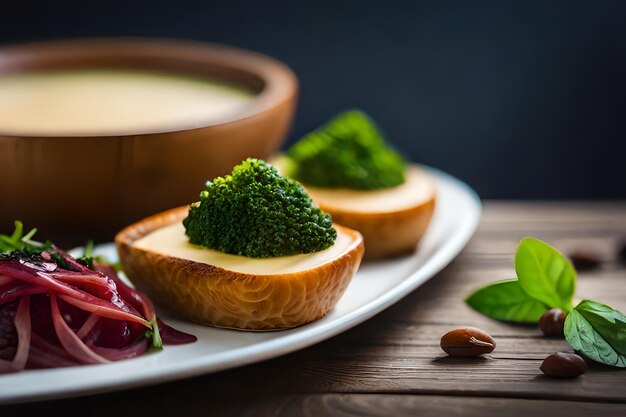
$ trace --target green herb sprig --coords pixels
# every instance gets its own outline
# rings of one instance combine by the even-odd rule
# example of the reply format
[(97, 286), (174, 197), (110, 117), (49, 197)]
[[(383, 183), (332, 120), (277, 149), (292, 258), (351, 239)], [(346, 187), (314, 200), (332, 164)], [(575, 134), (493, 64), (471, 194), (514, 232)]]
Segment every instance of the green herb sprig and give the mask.
[(541, 240), (528, 237), (520, 241), (515, 256), (515, 268), (518, 279), (498, 281), (478, 289), (466, 299), (466, 303), (480, 313), (495, 319), (521, 323), (537, 323), (543, 314), (550, 308), (559, 308), (568, 313), (565, 323), (564, 336), (573, 349), (593, 360), (605, 364), (618, 367), (626, 367), (626, 315), (606, 305), (590, 300), (584, 300), (573, 308), (573, 300), (576, 284), (576, 272), (570, 261), (557, 250)]
[(38, 229), (34, 228), (24, 235), (24, 228), (21, 221), (14, 221), (15, 228), (14, 231), (11, 235), (0, 234), (0, 253), (7, 253), (15, 251), (22, 251), (31, 254), (38, 254), (47, 249), (49, 245), (32, 240), (32, 238), (36, 233)]
[(44, 242), (35, 241), (33, 238), (37, 231), (35, 227), (24, 235), (24, 228), (21, 221), (16, 220), (14, 223), (15, 227), (14, 232), (10, 235), (0, 234), (0, 254), (9, 254), (15, 252), (28, 256), (40, 256), (43, 252), (47, 252), (52, 260), (63, 267), (67, 266), (65, 261), (52, 242), (48, 240)]
[(84, 252), (82, 257), (76, 258), (76, 261), (90, 269), (94, 270), (94, 255), (93, 257), (94, 244), (93, 240), (89, 240), (84, 247)]
[[(58, 250), (52, 242), (48, 240), (44, 242), (33, 240), (34, 235), (37, 233), (37, 227), (24, 234), (24, 227), (21, 221), (16, 220), (14, 223), (15, 228), (12, 235), (0, 234), (0, 254), (8, 254), (14, 252), (18, 252), (28, 256), (40, 255), (44, 252), (48, 253), (51, 259), (61, 266), (66, 267), (67, 265), (63, 257), (59, 254)], [(95, 270), (94, 262), (111, 266), (117, 271), (121, 271), (121, 262), (113, 263), (109, 262), (105, 257), (93, 255), (94, 246), (94, 242), (90, 240), (85, 246), (83, 257), (76, 258), (77, 261), (90, 269)]]

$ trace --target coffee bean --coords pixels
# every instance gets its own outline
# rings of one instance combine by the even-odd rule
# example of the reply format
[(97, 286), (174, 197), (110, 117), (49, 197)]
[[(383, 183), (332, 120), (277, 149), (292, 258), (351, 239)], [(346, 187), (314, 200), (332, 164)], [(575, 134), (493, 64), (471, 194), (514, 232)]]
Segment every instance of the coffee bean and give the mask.
[(624, 240), (621, 244), (618, 253), (619, 260), (624, 264), (626, 264), (626, 240)]
[(554, 308), (549, 310), (543, 314), (539, 321), (539, 327), (546, 336), (555, 336), (564, 337), (564, 323), (567, 316), (567, 313), (558, 308)]
[(452, 356), (476, 356), (492, 352), (496, 345), (494, 340), (489, 334), (482, 330), (471, 327), (465, 327), (452, 330), (442, 336), (440, 344), (441, 348), (447, 353)]
[(569, 255), (571, 261), (577, 271), (588, 271), (596, 269), (600, 266), (601, 260), (598, 256), (592, 253), (588, 252), (581, 251), (577, 251)]
[(548, 376), (558, 378), (574, 378), (586, 372), (587, 368), (587, 365), (583, 358), (576, 354), (570, 353), (559, 352), (550, 355), (544, 360), (540, 368), (543, 373)]

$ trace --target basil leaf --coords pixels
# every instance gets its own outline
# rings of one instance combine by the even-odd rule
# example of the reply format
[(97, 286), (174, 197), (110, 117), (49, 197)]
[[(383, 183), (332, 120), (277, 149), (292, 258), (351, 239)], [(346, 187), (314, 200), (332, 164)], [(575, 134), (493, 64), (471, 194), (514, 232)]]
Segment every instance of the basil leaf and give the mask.
[(527, 237), (521, 240), (515, 255), (515, 269), (522, 289), (531, 297), (551, 307), (558, 307), (567, 312), (572, 311), (572, 301), (575, 289), (576, 273), (570, 261), (554, 248), (541, 240)]
[(577, 309), (573, 309), (568, 315), (565, 321), (564, 331), (566, 339), (573, 349), (583, 354), (587, 357), (595, 361), (605, 364), (618, 367), (626, 367), (626, 357), (618, 352), (611, 346), (585, 317)]
[(544, 312), (549, 309), (546, 305), (532, 298), (523, 291), (518, 280), (503, 280), (487, 285), (479, 289), (472, 294), (465, 300), (468, 305), (481, 313), (494, 319), (526, 323), (537, 323)]
[(614, 350), (623, 355), (626, 355), (626, 316), (619, 311), (608, 306), (591, 300), (584, 300), (574, 309), (582, 315), (607, 342), (612, 346)]

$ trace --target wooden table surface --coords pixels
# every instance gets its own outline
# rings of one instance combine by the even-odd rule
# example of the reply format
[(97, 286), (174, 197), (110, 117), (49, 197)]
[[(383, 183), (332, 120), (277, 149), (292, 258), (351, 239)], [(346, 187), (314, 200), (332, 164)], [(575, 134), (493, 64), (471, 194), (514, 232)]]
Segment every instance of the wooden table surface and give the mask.
[[(80, 414), (86, 416), (154, 415), (193, 416), (361, 416), (431, 415), (436, 416), (559, 416), (626, 415), (626, 370), (591, 364), (589, 372), (574, 380), (555, 380), (542, 376), (538, 366), (549, 353), (570, 350), (565, 340), (543, 338), (535, 326), (504, 324), (485, 317), (468, 308), (463, 301), (470, 292), (485, 283), (514, 276), (513, 256), (518, 240), (524, 236), (533, 236), (547, 241), (566, 253), (575, 250), (594, 251), (606, 261), (598, 271), (579, 273), (577, 297), (595, 299), (626, 312), (626, 268), (617, 261), (616, 244), (626, 236), (626, 203), (554, 203), (486, 202), (482, 222), (476, 234), (460, 256), (438, 275), (397, 304), (362, 325), (323, 343), (280, 358), (224, 372), (151, 387), (73, 399), (0, 407), (0, 416)], [(480, 327), (493, 335), (497, 343), (497, 349), (487, 357), (464, 359), (447, 357), (439, 348), (439, 339), (447, 330), (464, 325)]]

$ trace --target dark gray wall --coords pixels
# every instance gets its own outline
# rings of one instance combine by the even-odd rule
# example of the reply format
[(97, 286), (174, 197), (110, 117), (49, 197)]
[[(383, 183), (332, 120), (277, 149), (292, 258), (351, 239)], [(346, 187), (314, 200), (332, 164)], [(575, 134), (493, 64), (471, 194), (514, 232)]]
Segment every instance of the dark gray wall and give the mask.
[(385, 130), (390, 140), (410, 158), (449, 171), (473, 185), (482, 197), (519, 198), (626, 198), (626, 1), (477, 1), (457, 2), (435, 1), (242, 1), (236, 0), (179, 2), (154, 0), (149, 2), (75, 1), (4, 4), (0, 19), (0, 43), (63, 37), (117, 35), (176, 37), (227, 43), (267, 53), (288, 63), (302, 80), (301, 100), (290, 142), (346, 107), (359, 107), (369, 112)]

